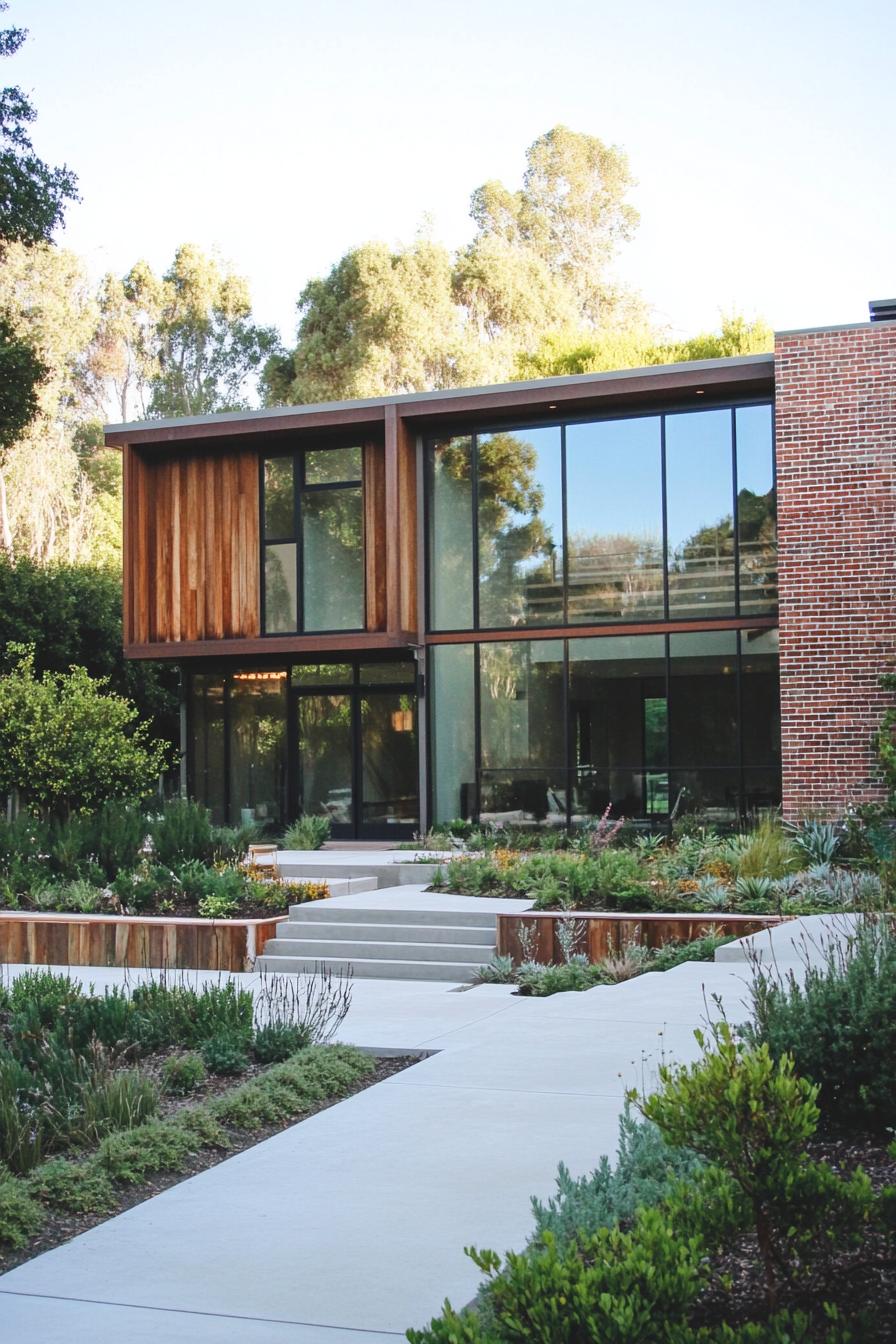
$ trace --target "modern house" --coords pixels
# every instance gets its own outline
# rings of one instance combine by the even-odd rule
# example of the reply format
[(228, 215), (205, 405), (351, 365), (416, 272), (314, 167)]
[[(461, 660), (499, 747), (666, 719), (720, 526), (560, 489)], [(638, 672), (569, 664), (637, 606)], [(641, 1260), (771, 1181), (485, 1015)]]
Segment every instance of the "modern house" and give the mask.
[(410, 835), (436, 820), (469, 817), (548, 827), (575, 825), (605, 810), (655, 824), (694, 809), (725, 821), (783, 802), (787, 814), (831, 812), (878, 794), (873, 738), (889, 696), (877, 684), (896, 656), (896, 305), (878, 304), (867, 324), (779, 334), (773, 354), (494, 386), (109, 427), (106, 440), (124, 453), (124, 650), (130, 658), (173, 659), (182, 667), (184, 767), (188, 788), (222, 819), (282, 822), (304, 812), (328, 814), (336, 834), (363, 839)]

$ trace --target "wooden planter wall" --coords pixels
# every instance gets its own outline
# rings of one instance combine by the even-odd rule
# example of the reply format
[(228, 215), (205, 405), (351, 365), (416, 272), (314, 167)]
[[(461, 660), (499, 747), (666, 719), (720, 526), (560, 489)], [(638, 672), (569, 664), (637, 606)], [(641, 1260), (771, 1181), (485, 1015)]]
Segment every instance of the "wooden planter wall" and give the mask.
[(497, 953), (503, 955), (510, 955), (517, 966), (523, 958), (520, 942), (520, 930), (524, 927), (532, 930), (532, 958), (542, 963), (561, 963), (564, 959), (557, 935), (558, 925), (571, 921), (584, 923), (584, 934), (575, 950), (586, 955), (591, 963), (622, 951), (627, 945), (638, 944), (654, 948), (673, 942), (689, 942), (707, 935), (743, 937), (779, 923), (779, 916), (689, 914), (673, 915), (660, 913), (624, 914), (601, 912), (547, 912), (529, 914), (497, 915)]
[(185, 918), (52, 914), (13, 911), (0, 913), (0, 962), (13, 964), (147, 968), (198, 969), (241, 972), (250, 969), (268, 939), (275, 936), (277, 923), (286, 918), (217, 921)]

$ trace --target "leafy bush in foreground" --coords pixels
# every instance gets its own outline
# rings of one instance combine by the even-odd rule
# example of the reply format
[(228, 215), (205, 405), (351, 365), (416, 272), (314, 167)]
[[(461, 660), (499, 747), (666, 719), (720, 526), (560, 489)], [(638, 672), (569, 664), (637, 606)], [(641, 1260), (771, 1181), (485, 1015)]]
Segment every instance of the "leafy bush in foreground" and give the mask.
[(802, 982), (790, 971), (782, 983), (758, 971), (751, 985), (753, 1020), (741, 1029), (750, 1043), (766, 1046), (775, 1060), (790, 1055), (798, 1071), (817, 1085), (819, 1107), (824, 1125), (883, 1130), (892, 1126), (896, 1112), (896, 938), (887, 917), (866, 919), (844, 940), (830, 941), (823, 950), (820, 964), (807, 964)]

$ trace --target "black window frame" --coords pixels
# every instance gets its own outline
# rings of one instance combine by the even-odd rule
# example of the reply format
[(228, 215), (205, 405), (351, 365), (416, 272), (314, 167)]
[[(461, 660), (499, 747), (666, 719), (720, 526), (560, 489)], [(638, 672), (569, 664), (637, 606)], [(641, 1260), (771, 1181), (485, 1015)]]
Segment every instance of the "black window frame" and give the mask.
[[(260, 628), (262, 638), (274, 638), (287, 636), (343, 634), (363, 632), (367, 629), (367, 597), (365, 577), (366, 528), (364, 472), (365, 444), (355, 440), (351, 442), (326, 443), (310, 442), (301, 447), (261, 453), (259, 459), (259, 539)], [(302, 503), (304, 496), (354, 488), (360, 491), (361, 518), (362, 620), (359, 626), (333, 628), (321, 627), (308, 628), (305, 622), (304, 599), (304, 525)], [(278, 545), (295, 545), (296, 629), (271, 631), (267, 630), (266, 569), (268, 547)], [(293, 464), (293, 527), (290, 536), (268, 536), (265, 524), (265, 464), (278, 459), (290, 459)], [(359, 478), (320, 483), (307, 483), (305, 461), (307, 453), (356, 447), (361, 455), (361, 470)]]
[[(424, 466), (423, 512), (424, 538), (424, 615), (426, 635), (496, 634), (509, 629), (543, 632), (593, 626), (609, 631), (613, 625), (629, 625), (634, 622), (616, 617), (569, 623), (569, 584), (567, 468), (566, 428), (573, 425), (651, 418), (660, 420), (660, 472), (663, 572), (663, 614), (637, 619), (637, 625), (665, 627), (696, 620), (692, 614), (672, 614), (670, 607), (666, 420), (674, 416), (727, 409), (730, 416), (731, 470), (731, 516), (733, 532), (733, 601), (730, 611), (715, 615), (712, 619), (778, 619), (778, 601), (766, 613), (741, 613), (741, 592), (737, 446), (737, 410), (753, 406), (769, 407), (772, 487), (777, 490), (777, 473), (774, 398), (766, 394), (756, 397), (705, 399), (697, 405), (692, 401), (616, 411), (604, 414), (584, 413), (574, 416), (459, 424), (446, 431), (429, 433), (423, 438)], [(562, 621), (551, 624), (524, 624), (511, 627), (481, 625), (479, 606), (480, 570), (478, 509), (479, 505), (479, 437), (500, 432), (524, 433), (528, 430), (558, 428), (561, 440), (560, 466), (561, 470), (563, 571)], [(461, 627), (436, 627), (433, 623), (433, 569), (438, 560), (433, 553), (432, 508), (434, 480), (433, 445), (448, 438), (470, 438), (471, 472), (472, 624)]]

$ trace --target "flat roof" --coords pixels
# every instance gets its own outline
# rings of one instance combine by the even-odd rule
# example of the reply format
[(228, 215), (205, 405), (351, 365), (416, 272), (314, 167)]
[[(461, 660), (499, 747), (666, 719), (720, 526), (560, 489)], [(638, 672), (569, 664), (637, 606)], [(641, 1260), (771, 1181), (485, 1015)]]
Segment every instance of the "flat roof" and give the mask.
[(129, 443), (176, 442), (209, 437), (238, 437), (255, 432), (371, 424), (384, 420), (387, 407), (395, 407), (399, 417), (421, 419), (438, 416), (535, 409), (555, 409), (550, 394), (566, 406), (606, 398), (618, 399), (693, 389), (703, 383), (713, 387), (770, 381), (774, 373), (774, 355), (766, 354), (648, 366), (640, 368), (417, 393), (194, 416), (147, 420), (105, 425), (106, 443), (113, 447)]

